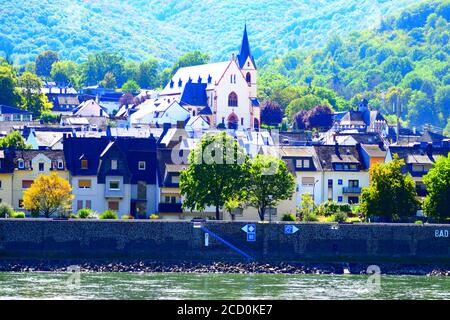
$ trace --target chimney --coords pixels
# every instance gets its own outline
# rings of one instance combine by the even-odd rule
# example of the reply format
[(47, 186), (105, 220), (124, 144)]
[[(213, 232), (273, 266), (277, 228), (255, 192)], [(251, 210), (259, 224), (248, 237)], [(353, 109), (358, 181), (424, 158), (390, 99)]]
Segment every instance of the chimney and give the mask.
[(179, 129), (184, 129), (185, 127), (185, 121), (177, 121), (176, 128)]
[(236, 60), (235, 59), (235, 55), (236, 54), (232, 53), (232, 61)]
[(335, 145), (335, 154), (339, 156), (340, 152), (339, 154), (339, 144), (336, 140)]
[(433, 148), (432, 144), (430, 141), (427, 145), (426, 150), (427, 156), (431, 158), (432, 158)]

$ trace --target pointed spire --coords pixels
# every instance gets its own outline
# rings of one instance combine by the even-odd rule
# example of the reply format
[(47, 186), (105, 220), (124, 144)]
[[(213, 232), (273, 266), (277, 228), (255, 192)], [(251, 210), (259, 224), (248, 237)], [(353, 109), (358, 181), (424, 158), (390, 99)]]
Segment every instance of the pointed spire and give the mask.
[(255, 63), (252, 55), (251, 54), (250, 46), (247, 33), (247, 26), (245, 21), (245, 23), (244, 32), (241, 45), (240, 51), (237, 57), (238, 58), (238, 62), (241, 69), (244, 67), (246, 61), (249, 56), (252, 62), (256, 69), (256, 65)]

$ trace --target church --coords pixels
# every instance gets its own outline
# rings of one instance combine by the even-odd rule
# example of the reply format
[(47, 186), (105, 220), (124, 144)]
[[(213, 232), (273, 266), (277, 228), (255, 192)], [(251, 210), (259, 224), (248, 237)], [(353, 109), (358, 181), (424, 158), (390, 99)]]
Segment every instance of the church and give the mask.
[(191, 119), (201, 118), (207, 121), (211, 128), (244, 129), (260, 129), (260, 110), (257, 95), (257, 68), (251, 52), (246, 26), (245, 26), (239, 55), (232, 54), (231, 59), (227, 61), (179, 68), (170, 81), (160, 93), (159, 99), (169, 102), (176, 101), (190, 113)]

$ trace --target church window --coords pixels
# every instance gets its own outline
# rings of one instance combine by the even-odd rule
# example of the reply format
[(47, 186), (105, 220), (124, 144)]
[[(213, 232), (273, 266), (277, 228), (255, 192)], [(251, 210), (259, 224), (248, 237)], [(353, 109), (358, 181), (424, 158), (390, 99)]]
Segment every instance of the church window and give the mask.
[(249, 71), (246, 75), (246, 80), (249, 85), (251, 82), (251, 75)]
[(231, 92), (229, 95), (228, 100), (228, 105), (231, 107), (237, 107), (238, 105), (238, 98), (236, 93), (235, 92)]

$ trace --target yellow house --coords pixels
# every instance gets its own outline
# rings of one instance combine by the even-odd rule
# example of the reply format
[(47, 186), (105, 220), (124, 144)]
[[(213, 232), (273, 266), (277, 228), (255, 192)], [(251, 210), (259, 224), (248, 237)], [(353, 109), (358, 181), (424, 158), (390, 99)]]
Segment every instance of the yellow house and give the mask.
[(55, 150), (20, 150), (15, 151), (13, 164), (14, 168), (12, 180), (12, 202), (11, 204), (15, 210), (24, 210), (23, 205), (23, 192), (30, 187), (35, 179), (40, 175), (48, 175), (51, 173), (56, 172), (61, 177), (69, 181), (69, 172), (66, 168), (63, 151)]
[(0, 203), (6, 203), (12, 205), (12, 191), (13, 167), (13, 155), (11, 151), (7, 150), (0, 150)]

